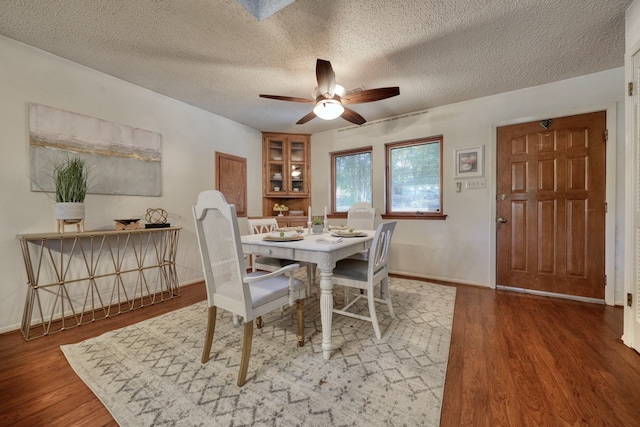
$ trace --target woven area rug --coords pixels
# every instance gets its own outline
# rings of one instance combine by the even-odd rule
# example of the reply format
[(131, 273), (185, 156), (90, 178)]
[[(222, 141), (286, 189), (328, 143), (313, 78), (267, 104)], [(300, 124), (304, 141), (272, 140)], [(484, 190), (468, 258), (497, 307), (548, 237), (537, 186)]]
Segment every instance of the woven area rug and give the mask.
[[(264, 318), (263, 330), (254, 329), (254, 338), (246, 385), (240, 389), (236, 384), (241, 351), (242, 327), (233, 326), (230, 314), (219, 310), (211, 357), (207, 365), (200, 362), (207, 317), (206, 301), (75, 344), (62, 346), (62, 350), (75, 371), (104, 404), (118, 423), (124, 426), (419, 426), (438, 426), (439, 422), (454, 310), (455, 288), (413, 280), (390, 278), (390, 288), (396, 319), (391, 319), (385, 305), (376, 305), (383, 339), (377, 341), (371, 323), (338, 315), (333, 316), (333, 354), (329, 361), (322, 359), (322, 338), (317, 287), (305, 303), (305, 347), (297, 348), (295, 308), (277, 311)], [(342, 299), (342, 289), (333, 291), (338, 304)]]

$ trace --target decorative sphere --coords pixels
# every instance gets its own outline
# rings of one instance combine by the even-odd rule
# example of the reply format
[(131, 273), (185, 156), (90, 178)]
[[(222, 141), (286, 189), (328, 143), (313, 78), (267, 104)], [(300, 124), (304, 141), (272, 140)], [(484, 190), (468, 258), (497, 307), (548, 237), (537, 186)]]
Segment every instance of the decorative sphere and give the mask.
[(163, 224), (167, 222), (167, 218), (168, 214), (164, 209), (158, 208), (148, 208), (145, 217), (147, 223), (159, 224)]

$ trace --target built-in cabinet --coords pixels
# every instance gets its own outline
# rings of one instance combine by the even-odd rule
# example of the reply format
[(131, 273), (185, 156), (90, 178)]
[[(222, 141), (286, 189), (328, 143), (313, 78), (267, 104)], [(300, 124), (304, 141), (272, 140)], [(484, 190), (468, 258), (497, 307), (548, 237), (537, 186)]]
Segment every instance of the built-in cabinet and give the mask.
[(281, 217), (276, 217), (277, 222), (279, 227), (301, 227), (306, 228), (308, 220), (306, 216), (286, 216)]
[[(280, 213), (274, 209), (274, 205), (286, 205), (290, 210), (283, 212), (284, 217), (277, 217), (280, 225), (291, 226), (306, 225), (309, 206), (311, 205), (310, 193), (311, 189), (310, 174), (310, 135), (306, 134), (263, 133), (263, 217), (275, 216)], [(297, 215), (291, 215), (292, 211), (302, 211)]]

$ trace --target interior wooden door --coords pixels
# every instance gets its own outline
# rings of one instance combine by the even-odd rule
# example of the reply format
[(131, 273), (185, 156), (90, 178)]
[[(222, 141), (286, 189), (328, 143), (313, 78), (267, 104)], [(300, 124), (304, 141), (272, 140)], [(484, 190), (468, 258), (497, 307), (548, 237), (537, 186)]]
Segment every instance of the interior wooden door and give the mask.
[(217, 152), (215, 153), (216, 159), (216, 189), (224, 195), (227, 202), (235, 205), (238, 217), (247, 217), (247, 181), (246, 158), (235, 156), (228, 154)]
[(498, 129), (497, 157), (498, 186), (497, 191), (497, 285), (502, 286), (599, 299), (605, 299), (605, 167), (606, 115), (605, 111), (502, 127)]

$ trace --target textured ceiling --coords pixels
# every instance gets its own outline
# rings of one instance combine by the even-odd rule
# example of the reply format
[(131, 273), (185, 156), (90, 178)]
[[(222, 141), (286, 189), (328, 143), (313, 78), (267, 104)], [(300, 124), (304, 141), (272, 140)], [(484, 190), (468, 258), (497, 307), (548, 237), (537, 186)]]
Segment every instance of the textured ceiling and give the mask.
[(427, 109), (432, 107), (551, 82), (623, 66), (624, 42), (624, 12), (632, 0), (297, 0), (260, 22), (235, 0), (1, 0), (0, 5), (0, 34), (201, 108), (260, 130), (308, 133), (353, 126), (342, 119), (326, 121), (317, 118), (301, 126), (294, 123), (311, 110), (312, 105), (258, 98), (260, 93), (310, 98), (315, 82), (315, 59), (330, 60), (338, 82), (347, 89), (400, 86), (400, 95), (391, 99), (350, 106), (370, 121)]

